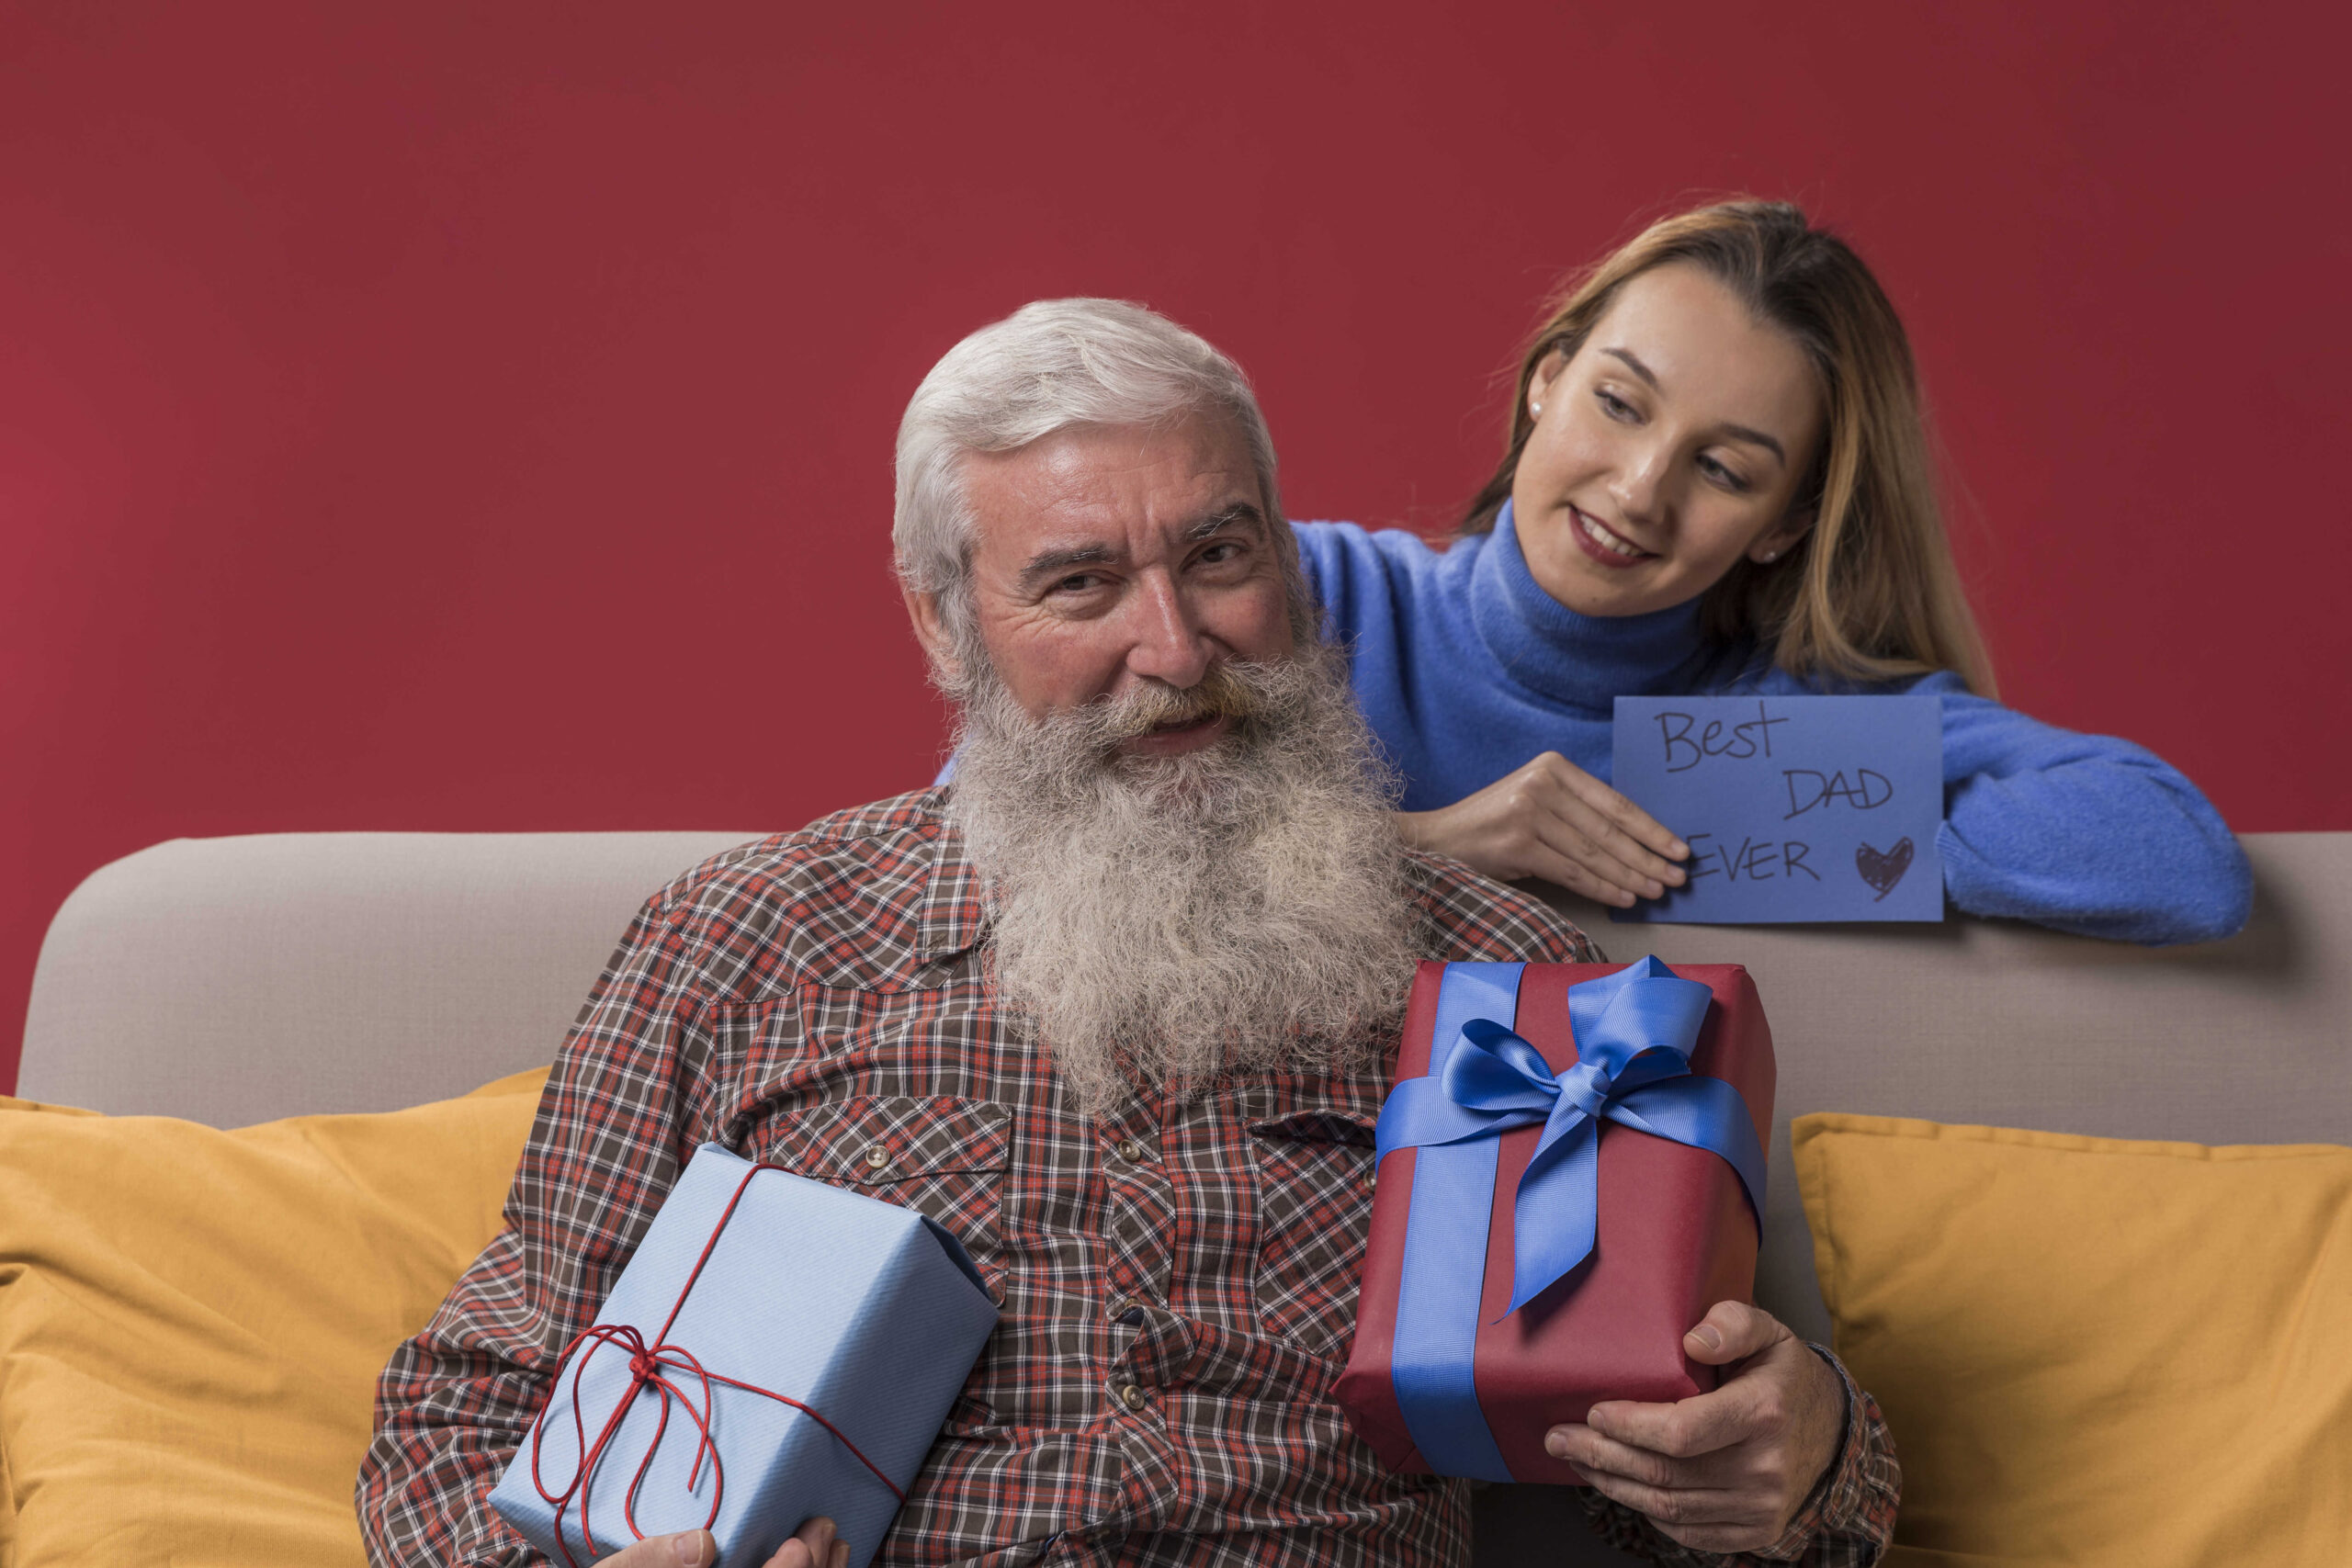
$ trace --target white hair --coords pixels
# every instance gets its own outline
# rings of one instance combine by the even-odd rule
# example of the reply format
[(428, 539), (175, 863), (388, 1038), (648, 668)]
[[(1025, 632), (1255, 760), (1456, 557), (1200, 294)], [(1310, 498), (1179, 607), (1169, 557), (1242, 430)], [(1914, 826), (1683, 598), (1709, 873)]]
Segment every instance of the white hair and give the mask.
[[(1345, 659), (1329, 645), (1309, 645), (1274, 663), (1220, 662), (1198, 686), (1180, 690), (1147, 682), (1117, 697), (1034, 718), (983, 669), (965, 703), (957, 770), (947, 809), (983, 879), (991, 923), (989, 961), (999, 1000), (1046, 1052), (1082, 1113), (1102, 1115), (1136, 1090), (1192, 1091), (1230, 1074), (1288, 1070), (1371, 1071), (1399, 1021), (1419, 949), (1417, 909), (1391, 812), (1396, 786), (1350, 692)], [(1224, 716), (1233, 728), (1214, 745), (1172, 757), (1124, 757), (1117, 744), (1170, 720)]]
[(1036, 301), (961, 340), (933, 367), (910, 400), (897, 435), (893, 542), (898, 571), (908, 589), (938, 595), (943, 619), (959, 643), (969, 632), (967, 581), (972, 542), (972, 520), (961, 484), (961, 455), (1015, 450), (1073, 425), (1158, 425), (1197, 412), (1231, 420), (1248, 442), (1270, 525), (1283, 533), (1272, 438), (1249, 381), (1237, 365), (1201, 337), (1142, 306), (1124, 300), (1082, 298)]

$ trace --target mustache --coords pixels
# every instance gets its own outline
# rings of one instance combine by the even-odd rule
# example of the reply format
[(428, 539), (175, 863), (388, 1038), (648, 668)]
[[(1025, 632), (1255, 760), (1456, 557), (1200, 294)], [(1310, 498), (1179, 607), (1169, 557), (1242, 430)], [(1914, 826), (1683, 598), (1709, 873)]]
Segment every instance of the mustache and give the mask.
[(1262, 666), (1222, 663), (1211, 665), (1198, 683), (1182, 688), (1152, 679), (1126, 694), (1096, 700), (1069, 716), (1071, 723), (1082, 726), (1090, 738), (1106, 750), (1159, 729), (1222, 719), (1246, 724), (1264, 717), (1271, 705), (1261, 686)]

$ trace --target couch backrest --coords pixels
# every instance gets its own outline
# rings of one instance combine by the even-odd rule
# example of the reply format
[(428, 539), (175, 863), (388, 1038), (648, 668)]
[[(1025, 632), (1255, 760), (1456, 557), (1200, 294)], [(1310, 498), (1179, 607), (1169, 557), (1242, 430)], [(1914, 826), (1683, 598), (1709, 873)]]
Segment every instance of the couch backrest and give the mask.
[(1935, 926), (1726, 927), (1612, 924), (1600, 907), (1562, 895), (1558, 903), (1620, 961), (1653, 953), (1666, 961), (1742, 963), (1752, 971), (1773, 1028), (1780, 1075), (1758, 1299), (1802, 1331), (1826, 1341), (1828, 1333), (1787, 1146), (1788, 1119), (1809, 1111), (1839, 1111), (2120, 1137), (2214, 1143), (2352, 1142), (2352, 833), (2244, 835), (2257, 883), (2255, 911), (2246, 930), (2226, 942), (2153, 950), (2064, 935), (2015, 922), (1957, 918)]
[(464, 1093), (495, 1077), (549, 1061), (633, 916), (650, 893), (700, 860), (760, 834), (716, 831), (516, 834), (320, 833), (168, 840), (98, 869), (65, 900), (46, 935), (36, 970), (18, 1076), (19, 1096), (125, 1114), (169, 1114), (228, 1127), (305, 1112), (383, 1111)]
[[(452, 1094), (549, 1058), (642, 898), (681, 871), (752, 832), (513, 835), (325, 834), (171, 841), (101, 869), (65, 902), (45, 942), (33, 989), (18, 1093), (119, 1113), (161, 1112), (229, 1125), (308, 1111), (382, 1110)], [(2259, 892), (2253, 923), (2232, 942), (2172, 951), (2118, 946), (2006, 923), (1957, 919), (1939, 926), (1771, 928), (1613, 925), (1596, 906), (1563, 900), (1612, 957), (1744, 963), (1754, 973), (1776, 1033), (1781, 1081), (1759, 1298), (1809, 1335), (1826, 1334), (1785, 1144), (1791, 1114), (1826, 1109), (2203, 1143), (2352, 1141), (2352, 833), (2248, 836)]]

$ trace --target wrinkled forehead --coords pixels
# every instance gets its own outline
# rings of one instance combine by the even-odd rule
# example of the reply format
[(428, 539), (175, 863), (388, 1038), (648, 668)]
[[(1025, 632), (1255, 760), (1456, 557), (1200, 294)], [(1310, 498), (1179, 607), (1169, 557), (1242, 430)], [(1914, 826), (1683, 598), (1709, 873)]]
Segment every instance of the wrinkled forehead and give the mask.
[(1071, 425), (1011, 452), (966, 454), (962, 474), (976, 549), (984, 556), (1026, 555), (1040, 547), (1096, 544), (1129, 556), (1182, 544), (1209, 519), (1223, 516), (1264, 526), (1268, 511), (1247, 436), (1232, 420), (1188, 413), (1171, 420), (1139, 425)]

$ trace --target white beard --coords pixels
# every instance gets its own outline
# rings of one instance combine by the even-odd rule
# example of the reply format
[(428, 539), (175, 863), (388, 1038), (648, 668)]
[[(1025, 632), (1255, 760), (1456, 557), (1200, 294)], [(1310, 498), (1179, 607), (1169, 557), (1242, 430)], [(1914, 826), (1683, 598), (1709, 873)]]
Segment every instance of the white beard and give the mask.
[[(961, 690), (965, 720), (948, 815), (963, 832), (989, 897), (998, 999), (1037, 1032), (1083, 1110), (1100, 1114), (1136, 1090), (1199, 1087), (1223, 1073), (1280, 1067), (1347, 1068), (1376, 1062), (1399, 1018), (1415, 970), (1413, 903), (1390, 813), (1395, 787), (1349, 692), (1339, 655), (1314, 642), (1302, 656), (1275, 664), (1219, 666), (1190, 690), (1159, 686), (1042, 719), (1030, 718), (984, 667)], [(1214, 744), (1182, 756), (1140, 759), (1117, 752), (1119, 739), (1203, 713), (1230, 716), (1229, 733)]]

